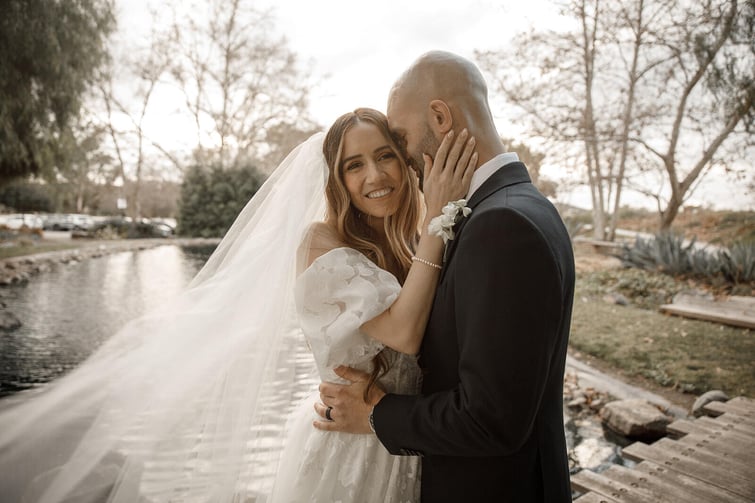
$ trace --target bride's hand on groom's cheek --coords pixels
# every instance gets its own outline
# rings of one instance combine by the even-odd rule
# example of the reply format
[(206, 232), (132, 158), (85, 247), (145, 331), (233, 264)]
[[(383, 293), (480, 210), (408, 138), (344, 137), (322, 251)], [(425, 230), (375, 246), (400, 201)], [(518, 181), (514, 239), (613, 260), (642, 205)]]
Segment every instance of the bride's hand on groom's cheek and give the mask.
[(334, 370), (339, 376), (349, 381), (351, 384), (338, 384), (326, 382), (321, 383), (319, 388), (321, 403), (315, 403), (315, 410), (321, 419), (317, 420), (313, 423), (315, 428), (325, 431), (338, 431), (342, 432), (368, 434), (372, 433), (369, 423), (369, 415), (374, 405), (385, 395), (384, 391), (374, 384), (370, 390), (367, 404), (364, 399), (364, 394), (369, 381), (369, 374), (347, 367), (339, 367)]

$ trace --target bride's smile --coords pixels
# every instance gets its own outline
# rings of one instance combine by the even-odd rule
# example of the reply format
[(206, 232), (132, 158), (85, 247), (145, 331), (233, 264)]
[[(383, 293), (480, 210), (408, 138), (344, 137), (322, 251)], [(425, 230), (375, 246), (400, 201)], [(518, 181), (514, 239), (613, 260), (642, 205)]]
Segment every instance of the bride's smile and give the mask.
[(402, 167), (398, 156), (375, 125), (365, 122), (355, 124), (343, 137), (343, 152), (341, 164), (343, 182), (348, 192), (352, 203), (360, 212), (380, 220), (395, 213), (400, 203), (400, 188), (403, 181)]
[(366, 195), (369, 199), (376, 199), (383, 198), (387, 196), (392, 193), (394, 189), (391, 187), (386, 188), (377, 190), (371, 192)]

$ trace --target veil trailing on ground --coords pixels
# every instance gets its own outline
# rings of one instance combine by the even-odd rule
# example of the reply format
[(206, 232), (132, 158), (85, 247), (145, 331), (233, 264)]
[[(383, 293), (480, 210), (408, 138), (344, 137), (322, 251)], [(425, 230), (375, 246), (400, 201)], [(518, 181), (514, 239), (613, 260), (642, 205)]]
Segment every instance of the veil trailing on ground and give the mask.
[(186, 290), (162, 308), (127, 324), (79, 367), (40, 392), (5, 408), (0, 415), (0, 491), (4, 501), (75, 502), (262, 502), (271, 489), (288, 411), (299, 394), (307, 394), (312, 388), (300, 389), (302, 382), (313, 385), (312, 365), (300, 350), (303, 340), (294, 316), (293, 293), (297, 267), (297, 250), (312, 222), (324, 219), (326, 206), (324, 192), (327, 174), (320, 133), (302, 143), (286, 158), (247, 205), (211, 257)]

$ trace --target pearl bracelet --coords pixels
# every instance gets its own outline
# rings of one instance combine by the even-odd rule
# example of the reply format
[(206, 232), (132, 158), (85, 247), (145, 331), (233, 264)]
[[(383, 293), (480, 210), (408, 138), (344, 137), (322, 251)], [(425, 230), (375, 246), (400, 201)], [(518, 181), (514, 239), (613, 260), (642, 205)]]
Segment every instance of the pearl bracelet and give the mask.
[(416, 256), (412, 256), (411, 259), (412, 261), (416, 261), (434, 268), (441, 270), (442, 266)]

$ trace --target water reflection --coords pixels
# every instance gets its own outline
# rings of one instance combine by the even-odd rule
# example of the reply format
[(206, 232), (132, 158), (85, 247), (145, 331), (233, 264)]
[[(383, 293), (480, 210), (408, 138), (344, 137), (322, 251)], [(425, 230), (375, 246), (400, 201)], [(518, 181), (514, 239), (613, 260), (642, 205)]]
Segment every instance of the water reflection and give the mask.
[(48, 382), (69, 370), (91, 354), (99, 345), (128, 321), (160, 305), (178, 293), (193, 277), (211, 253), (211, 248), (183, 248), (175, 246), (163, 246), (142, 251), (126, 252), (59, 266), (47, 273), (37, 276), (27, 284), (9, 287), (2, 290), (2, 300), (23, 324), (18, 330), (8, 333), (0, 332), (0, 396)]

